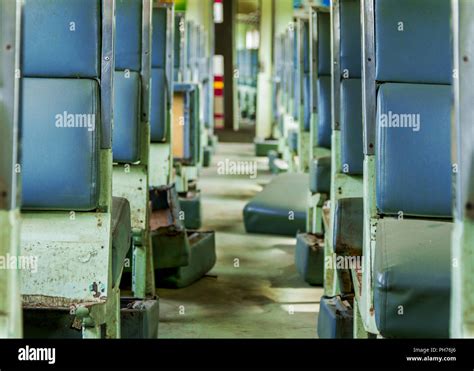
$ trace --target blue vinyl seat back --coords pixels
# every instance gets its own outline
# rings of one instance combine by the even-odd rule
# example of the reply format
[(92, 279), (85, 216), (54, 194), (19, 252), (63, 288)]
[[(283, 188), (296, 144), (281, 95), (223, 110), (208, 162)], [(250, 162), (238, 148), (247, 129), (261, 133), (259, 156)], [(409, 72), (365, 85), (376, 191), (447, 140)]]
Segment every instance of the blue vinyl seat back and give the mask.
[(451, 167), (450, 122), (451, 102), (452, 48), (450, 40), (450, 0), (440, 0), (435, 3), (428, 0), (402, 1), (378, 0), (376, 4), (375, 24), (376, 44), (376, 69), (377, 79), (380, 84), (377, 99), (376, 139), (377, 205), (379, 212), (383, 214), (396, 214), (400, 211), (409, 216), (432, 217), (451, 217)]
[(171, 82), (167, 82), (166, 69), (166, 62), (167, 64), (166, 51), (167, 19), (167, 8), (154, 8), (152, 18), (153, 33), (152, 34), (152, 63), (151, 108), (150, 122), (151, 130), (151, 142), (162, 142), (166, 141), (167, 131), (166, 133), (167, 113), (169, 106), (169, 89)]
[(331, 148), (331, 138), (332, 128), (331, 123), (332, 119), (331, 106), (331, 76), (319, 76), (317, 83), (318, 101), (318, 146), (326, 148)]
[(341, 121), (341, 158), (344, 173), (351, 175), (363, 175), (363, 162), (364, 158), (363, 151), (363, 135), (362, 112), (362, 86), (361, 79), (350, 79), (342, 80), (340, 93), (341, 101), (340, 109), (341, 113), (340, 117)]
[(94, 78), (99, 76), (100, 42), (99, 43), (101, 9), (99, 0), (83, 0), (79, 1), (61, 0), (25, 0), (23, 9), (22, 34), (23, 41), (21, 50), (22, 62), (22, 75), (34, 77), (83, 77)]
[(22, 142), (22, 208), (30, 210), (66, 210), (89, 211), (97, 208), (99, 196), (99, 177), (100, 89), (98, 80), (100, 76), (99, 58), (100, 52), (101, 8), (99, 0), (86, 0), (79, 2), (64, 0), (26, 0), (24, 4), (22, 55), (22, 70), (23, 74), (21, 94), (20, 123)]
[(166, 41), (167, 37), (167, 9), (163, 7), (163, 8), (153, 8), (152, 21), (153, 30), (152, 37), (152, 67), (166, 69), (166, 57), (167, 51), (166, 49), (167, 45)]
[(113, 148), (113, 158), (115, 162), (124, 163), (133, 163), (140, 160), (140, 153), (141, 93), (141, 81), (139, 72), (132, 72), (116, 71), (114, 85), (114, 115)]
[(377, 81), (398, 82), (431, 83), (450, 84), (452, 80), (452, 47), (450, 41), (451, 36), (450, 21), (450, 0), (439, 0), (435, 2), (431, 0), (376, 0), (375, 5), (376, 71), (376, 77)]
[(319, 12), (318, 17), (318, 75), (324, 75), (331, 76), (331, 32), (330, 15), (329, 13)]
[(168, 103), (168, 96), (167, 91), (168, 91), (166, 79), (166, 74), (165, 70), (152, 68), (152, 79), (151, 96), (152, 104), (150, 121), (151, 129), (151, 142), (160, 142), (166, 140), (166, 126)]
[(116, 70), (124, 70), (128, 69), (132, 71), (140, 71), (141, 67), (141, 55), (142, 33), (142, 0), (116, 0), (116, 16), (115, 67)]
[(361, 78), (362, 74), (361, 57), (361, 34), (360, 11), (360, 0), (344, 0), (340, 2), (340, 61), (341, 73), (347, 72), (346, 78)]
[(340, 2), (340, 54), (341, 76), (340, 97), (341, 151), (343, 172), (350, 175), (362, 175), (363, 171), (362, 95), (361, 74), (361, 35), (360, 12), (360, 0), (345, 0)]
[[(451, 87), (447, 85), (386, 83), (379, 87), (377, 109), (377, 134), (376, 138), (377, 148), (376, 158), (377, 166), (377, 207), (381, 214), (396, 214), (401, 211), (406, 215), (433, 217), (449, 217), (451, 213), (451, 177), (452, 173), (450, 143)], [(385, 127), (390, 123), (395, 124), (398, 122), (409, 127)]]
[[(99, 183), (98, 168), (98, 148), (99, 116), (99, 86), (97, 80), (87, 79), (23, 78), (22, 83), (21, 125), (22, 129), (22, 200), (24, 209), (57, 210), (91, 210), (97, 208)], [(82, 123), (84, 127), (77, 127)]]
[(175, 84), (174, 89), (175, 94), (179, 93), (183, 95), (184, 113), (184, 135), (183, 139), (184, 157), (182, 160), (185, 160), (194, 164), (198, 161), (200, 144), (199, 141), (200, 137), (199, 130), (199, 117), (198, 113), (199, 107), (199, 97), (196, 85), (187, 83), (181, 83), (179, 84)]
[(116, 67), (114, 87), (114, 120), (113, 143), (113, 158), (115, 162), (124, 163), (132, 163), (140, 161), (140, 135), (141, 113), (141, 54), (142, 32), (142, 0), (117, 0), (116, 5), (116, 47), (115, 51), (116, 61)]
[(329, 13), (319, 12), (317, 15), (318, 19), (317, 23), (318, 33), (318, 65), (317, 96), (318, 128), (317, 143), (319, 147), (331, 148), (332, 115), (331, 104), (331, 32), (330, 17)]

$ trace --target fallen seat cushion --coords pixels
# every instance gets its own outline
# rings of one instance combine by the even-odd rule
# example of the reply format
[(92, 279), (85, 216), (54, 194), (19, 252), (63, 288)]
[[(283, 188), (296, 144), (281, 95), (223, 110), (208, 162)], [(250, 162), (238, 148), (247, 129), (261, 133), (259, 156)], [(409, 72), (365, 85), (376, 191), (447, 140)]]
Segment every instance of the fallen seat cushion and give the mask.
[(322, 157), (311, 162), (310, 171), (309, 178), (310, 176), (310, 191), (313, 193), (321, 193), (328, 194), (330, 193), (331, 177), (331, 157)]
[(353, 338), (353, 311), (348, 302), (344, 300), (342, 300), (340, 296), (331, 297), (323, 296), (320, 302), (320, 306), (318, 318), (317, 333), (319, 339), (349, 339)]
[(247, 233), (275, 234), (295, 237), (297, 232), (305, 232), (309, 182), (308, 174), (280, 174), (274, 178), (271, 182), (246, 205), (244, 209), (244, 222)]
[(173, 269), (160, 269), (155, 272), (156, 286), (164, 288), (184, 288), (190, 285), (200, 279), (210, 271), (214, 266), (216, 262), (215, 240), (215, 236), (214, 232), (198, 232), (188, 231), (188, 235), (190, 246), (189, 264), (187, 266)]
[(179, 202), (181, 211), (184, 218), (184, 225), (186, 229), (190, 229), (195, 230), (201, 228), (202, 222), (201, 194), (200, 191), (190, 191), (184, 196), (179, 196)]
[(306, 282), (311, 285), (322, 285), (324, 281), (324, 240), (323, 236), (318, 236), (311, 234), (301, 233), (297, 235), (297, 240), (295, 252), (295, 264), (300, 277)]
[(162, 269), (175, 268), (188, 265), (189, 262), (190, 246), (185, 228), (183, 222), (179, 216), (180, 210), (180, 206), (177, 192), (174, 185), (152, 189), (150, 193), (151, 211), (150, 226), (153, 250), (154, 269)]
[(379, 221), (377, 229), (374, 270), (374, 303), (376, 324), (382, 336), (390, 338), (449, 338), (451, 268), (450, 245), (452, 223), (436, 221), (386, 218)]
[(151, 300), (152, 299), (143, 300), (127, 298), (121, 298), (121, 309), (120, 313), (121, 321), (121, 339), (158, 339), (159, 317), (159, 302), (158, 298)]
[(131, 246), (131, 236), (132, 232), (131, 225), (131, 213), (129, 201), (124, 198), (113, 197), (112, 210), (112, 224), (111, 228), (112, 234), (112, 259), (113, 281), (113, 285), (115, 286), (120, 283), (120, 279), (125, 261), (125, 259)]

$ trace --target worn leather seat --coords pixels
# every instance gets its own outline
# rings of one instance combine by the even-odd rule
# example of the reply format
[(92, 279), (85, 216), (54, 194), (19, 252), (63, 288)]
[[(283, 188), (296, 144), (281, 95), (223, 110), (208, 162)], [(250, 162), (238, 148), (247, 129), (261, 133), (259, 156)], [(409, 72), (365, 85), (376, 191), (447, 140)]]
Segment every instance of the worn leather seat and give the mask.
[(321, 299), (318, 320), (317, 336), (321, 339), (349, 339), (353, 338), (353, 313), (351, 308), (346, 301), (342, 300), (340, 296), (331, 297), (323, 296)]
[(310, 182), (310, 191), (313, 193), (321, 193), (328, 194), (330, 193), (331, 177), (331, 158), (328, 156), (322, 157), (312, 161), (310, 165), (310, 172), (309, 176)]
[(138, 72), (132, 72), (116, 71), (114, 85), (114, 109), (113, 154), (115, 162), (126, 163), (133, 163), (140, 160), (140, 148), (141, 100), (141, 79)]
[(172, 82), (167, 81), (166, 72), (166, 44), (167, 12), (165, 8), (154, 8), (152, 18), (153, 31), (152, 36), (152, 71), (151, 98), (152, 102), (150, 119), (151, 133), (151, 142), (161, 142), (166, 141), (167, 132), (166, 131), (166, 123), (167, 117), (166, 113), (169, 108), (169, 103), (168, 96), (170, 88)]
[(452, 80), (452, 58), (451, 31), (449, 17), (451, 10), (449, 1), (443, 0), (437, 1), (436, 7), (431, 0), (402, 0), (395, 2), (391, 0), (376, 0), (375, 5), (376, 15), (375, 19), (376, 65), (376, 77), (377, 81), (398, 82), (431, 83), (450, 84)]
[(100, 123), (99, 98), (99, 86), (96, 80), (86, 79), (39, 78), (24, 77), (22, 81), (21, 125), (22, 129), (22, 209), (65, 210), (86, 211), (96, 209), (98, 202), (99, 127)]
[(140, 161), (140, 148), (141, 140), (140, 135), (141, 113), (141, 48), (142, 2), (138, 0), (118, 0), (116, 4), (116, 20), (115, 71), (114, 82), (114, 120), (113, 143), (113, 158), (115, 162), (124, 163), (132, 163)]
[(274, 178), (271, 182), (246, 205), (244, 209), (244, 222), (247, 233), (275, 234), (279, 235), (296, 236), (296, 232), (305, 232), (306, 226), (307, 190), (309, 186), (309, 180), (307, 174), (280, 174)]
[(386, 337), (423, 338), (449, 338), (450, 299), (451, 271), (450, 243), (452, 223), (436, 221), (420, 220), (403, 220), (384, 218), (378, 223), (377, 244), (374, 268), (374, 302), (377, 327), (382, 335)]
[(428, 0), (398, 1), (396, 5), (388, 0), (378, 0), (375, 7), (376, 31), (376, 74), (380, 85), (377, 95), (376, 168), (376, 199), (378, 212), (385, 216), (379, 219), (377, 227), (374, 272), (374, 307), (377, 326), (382, 336), (392, 338), (449, 337), (449, 329), (451, 266), (450, 250), (451, 222), (451, 178), (452, 174), (450, 132), (451, 122), (451, 103), (452, 47), (450, 41), (450, 0), (439, 0), (436, 7)]
[[(381, 214), (397, 215), (400, 211), (407, 215), (433, 217), (449, 217), (451, 213), (451, 166), (450, 135), (451, 99), (452, 89), (449, 85), (385, 83), (378, 89), (377, 118), (378, 125), (376, 142), (377, 146), (377, 208)], [(396, 127), (388, 128), (381, 125), (383, 118), (390, 122), (390, 116), (400, 118), (409, 113), (408, 121), (419, 122), (419, 130), (415, 131), (415, 126), (402, 128)]]
[(331, 148), (331, 140), (332, 130), (331, 123), (332, 119), (331, 110), (331, 76), (319, 76), (317, 83), (318, 95), (318, 140), (317, 142), (319, 147)]
[(101, 17), (99, 0), (89, 0), (79, 3), (62, 0), (39, 1), (26, 0), (23, 7), (22, 79), (20, 124), (22, 132), (22, 191), (23, 209), (60, 210), (86, 211), (96, 209), (98, 202), (99, 184), (98, 167), (99, 161), (100, 103), (98, 78), (100, 47), (99, 38)]
[(21, 53), (22, 59), (22, 76), (37, 77), (70, 77), (93, 78), (99, 76), (100, 40), (101, 9), (99, 0), (83, 0), (79, 1), (59, 0), (42, 1), (32, 0), (25, 0), (23, 8), (22, 35), (23, 40)]
[(340, 109), (341, 127), (341, 159), (344, 173), (350, 175), (363, 175), (363, 143), (362, 104), (362, 88), (361, 79), (353, 79), (346, 79), (341, 82), (341, 105)]

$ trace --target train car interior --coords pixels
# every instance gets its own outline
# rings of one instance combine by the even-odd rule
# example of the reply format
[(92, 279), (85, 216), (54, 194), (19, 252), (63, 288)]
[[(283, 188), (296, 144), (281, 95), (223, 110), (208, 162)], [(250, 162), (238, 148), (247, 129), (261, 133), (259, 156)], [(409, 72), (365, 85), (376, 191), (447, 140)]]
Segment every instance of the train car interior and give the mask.
[(474, 337), (474, 88), (474, 0), (0, 0), (0, 339), (368, 339), (454, 339)]

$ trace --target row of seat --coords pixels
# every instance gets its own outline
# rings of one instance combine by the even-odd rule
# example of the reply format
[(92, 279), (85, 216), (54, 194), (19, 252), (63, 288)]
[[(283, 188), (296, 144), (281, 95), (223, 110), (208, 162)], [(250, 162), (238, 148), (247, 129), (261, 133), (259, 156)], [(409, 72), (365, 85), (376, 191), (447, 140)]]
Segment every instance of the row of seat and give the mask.
[[(280, 53), (294, 65), (294, 85), (285, 84), (288, 62), (282, 62), (277, 69), (275, 103), (280, 127), (288, 116), (299, 123), (293, 130), (280, 129), (280, 135), (289, 142), (294, 134), (298, 145), (289, 145), (300, 165), (308, 160), (309, 170), (303, 166), (274, 180), (246, 207), (244, 214), (248, 231), (266, 233), (285, 231), (294, 237), (298, 231), (295, 262), (302, 277), (310, 284), (323, 284), (326, 297), (322, 297), (319, 323), (320, 337), (449, 337), (451, 275), (450, 270), (450, 242), (452, 226), (451, 153), (452, 49), (450, 23), (451, 6), (448, 0), (433, 3), (427, 0), (405, 1), (373, 0), (373, 13), (360, 0), (340, 0), (332, 2), (331, 9), (313, 6), (297, 18), (298, 26), (293, 35), (288, 32), (279, 41), (280, 45), (293, 45), (296, 51)], [(290, 229), (296, 224), (288, 219), (276, 222), (277, 215), (296, 209), (285, 204), (287, 194), (280, 178), (292, 183), (304, 176), (309, 171), (309, 181), (300, 196), (306, 226)], [(256, 216), (265, 217), (266, 225), (254, 223)], [(341, 268), (325, 262), (350, 262)], [(309, 49), (314, 53), (308, 59)], [(280, 146), (280, 154), (286, 159)]]
[[(183, 231), (185, 238), (178, 236), (156, 244), (155, 235), (163, 226), (159, 215), (172, 207), (174, 213), (182, 213), (179, 202), (164, 206), (157, 200), (162, 187), (174, 188), (167, 181), (173, 182), (173, 145), (184, 148), (183, 157), (175, 156), (179, 166), (182, 160), (200, 167), (202, 155), (203, 117), (199, 116), (200, 83), (175, 85), (176, 94), (185, 94), (184, 107), (184, 136), (174, 137), (175, 127), (171, 124), (173, 97), (172, 57), (173, 4), (154, 4), (148, 0), (87, 0), (83, 2), (26, 0), (22, 9), (21, 72), (20, 101), (22, 209), (21, 254), (38, 257), (38, 272), (22, 271), (21, 290), (25, 312), (25, 337), (137, 337), (137, 328), (148, 328), (139, 336), (156, 338), (158, 325), (158, 303), (154, 286), (186, 287), (208, 272), (215, 263), (215, 242), (213, 232)], [(179, 266), (161, 267), (162, 259), (153, 259), (153, 253), (165, 247), (174, 254), (173, 246), (179, 250), (180, 244), (191, 249)], [(151, 147), (168, 150), (168, 159), (155, 155)], [(184, 213), (191, 224), (201, 224), (192, 207), (189, 217)], [(169, 177), (154, 173), (168, 167)], [(131, 297), (121, 297), (121, 289), (130, 292)]]

